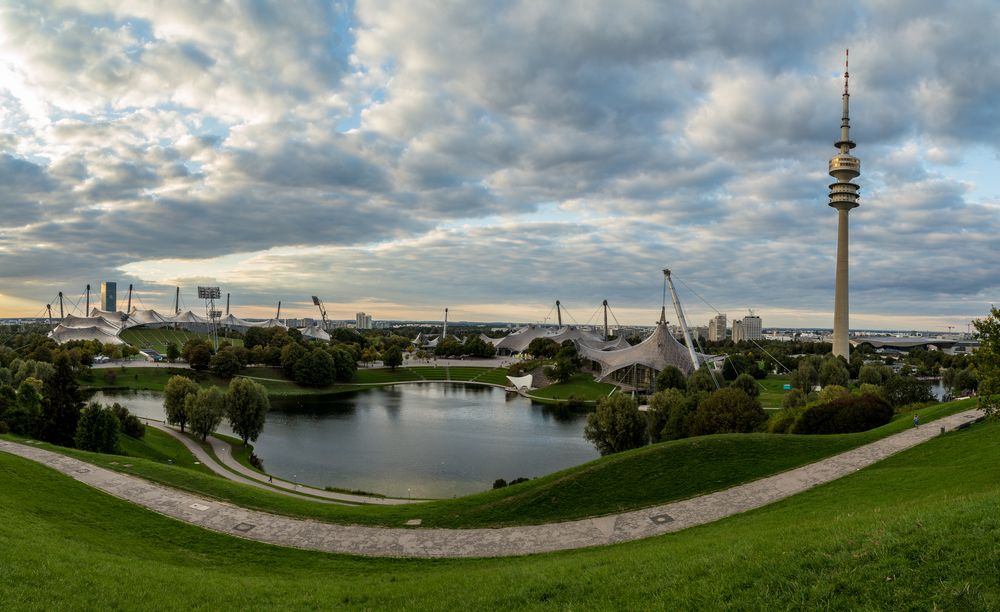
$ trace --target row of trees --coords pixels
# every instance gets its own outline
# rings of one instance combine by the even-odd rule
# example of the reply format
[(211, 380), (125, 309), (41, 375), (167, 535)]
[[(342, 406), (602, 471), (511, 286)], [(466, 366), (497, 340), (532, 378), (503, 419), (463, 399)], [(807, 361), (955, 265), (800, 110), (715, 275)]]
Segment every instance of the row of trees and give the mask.
[(247, 378), (233, 378), (225, 392), (214, 386), (203, 388), (189, 378), (182, 376), (171, 376), (164, 390), (164, 408), (168, 423), (179, 425), (183, 433), (187, 426), (204, 441), (218, 426), (224, 417), (228, 418), (231, 428), (242, 440), (245, 446), (248, 440), (255, 441), (263, 430), (270, 404), (267, 390), (261, 385)]

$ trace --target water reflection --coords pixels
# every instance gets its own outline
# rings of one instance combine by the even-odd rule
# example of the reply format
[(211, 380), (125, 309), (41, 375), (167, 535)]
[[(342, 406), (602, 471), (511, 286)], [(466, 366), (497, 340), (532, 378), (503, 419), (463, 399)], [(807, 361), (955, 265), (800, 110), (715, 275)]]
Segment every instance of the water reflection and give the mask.
[[(496, 478), (538, 477), (598, 457), (594, 448), (582, 438), (585, 415), (535, 404), (517, 395), (507, 396), (503, 389), (448, 383), (432, 383), (378, 388), (337, 396), (308, 396), (274, 399), (265, 430), (255, 445), (269, 472), (316, 486), (332, 485), (402, 496), (445, 497), (488, 489)], [(162, 395), (150, 392), (120, 392), (95, 395), (97, 401), (120, 401), (141, 416), (163, 419)]]

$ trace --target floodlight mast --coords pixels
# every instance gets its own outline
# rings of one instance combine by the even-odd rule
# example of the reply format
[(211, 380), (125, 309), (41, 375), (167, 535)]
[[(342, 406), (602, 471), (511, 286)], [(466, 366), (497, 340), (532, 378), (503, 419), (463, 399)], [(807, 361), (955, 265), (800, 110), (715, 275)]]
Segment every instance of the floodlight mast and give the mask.
[(698, 358), (691, 335), (686, 322), (680, 302), (671, 279), (671, 273), (669, 269), (662, 269), (669, 287), (675, 309), (691, 359), (694, 370), (698, 370), (700, 366)]
[(210, 323), (210, 332), (212, 336), (214, 349), (218, 351), (217, 320), (222, 313), (215, 308), (215, 300), (221, 298), (221, 288), (216, 286), (212, 287), (198, 286), (198, 298), (206, 300), (206, 310)]
[[(324, 331), (328, 331), (328, 324), (327, 313), (324, 305), (322, 301), (317, 296), (313, 295), (312, 298), (313, 303), (317, 306), (320, 312), (323, 323), (323, 327)], [(279, 312), (280, 310), (280, 303), (279, 305)]]

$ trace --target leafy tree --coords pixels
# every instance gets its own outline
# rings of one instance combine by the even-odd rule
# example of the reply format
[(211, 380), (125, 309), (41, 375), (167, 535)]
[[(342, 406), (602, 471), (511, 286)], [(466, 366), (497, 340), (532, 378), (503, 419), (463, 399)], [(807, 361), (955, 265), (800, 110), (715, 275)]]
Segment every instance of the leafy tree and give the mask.
[(692, 393), (697, 392), (711, 392), (716, 390), (716, 383), (712, 373), (708, 371), (708, 366), (705, 366), (693, 373), (687, 380), (687, 390)]
[(350, 381), (354, 376), (357, 370), (357, 364), (356, 360), (350, 351), (341, 346), (331, 348), (331, 354), (334, 360), (334, 372), (335, 380), (343, 382)]
[(891, 377), (892, 373), (891, 369), (885, 366), (877, 365), (865, 365), (860, 368), (857, 379), (859, 384), (866, 384), (881, 385)]
[(593, 443), (602, 455), (606, 455), (640, 447), (647, 443), (646, 419), (638, 409), (636, 402), (626, 395), (619, 393), (614, 395), (600, 399), (594, 412), (588, 414), (584, 435), (585, 439)]
[(370, 364), (379, 359), (378, 351), (374, 347), (370, 346), (362, 350), (361, 357), (361, 361), (366, 364)]
[(655, 385), (656, 391), (663, 391), (667, 389), (678, 389), (685, 392), (687, 388), (687, 382), (683, 373), (677, 367), (669, 365), (657, 374)]
[(740, 374), (730, 385), (732, 388), (736, 388), (741, 390), (751, 398), (756, 398), (760, 395), (760, 390), (756, 381), (750, 374)]
[(186, 408), (186, 398), (197, 394), (199, 386), (187, 377), (175, 375), (168, 380), (164, 390), (164, 407), (168, 424), (180, 425), (182, 433), (188, 421), (188, 414)]
[(932, 402), (934, 398), (931, 393), (929, 384), (913, 377), (896, 375), (892, 377), (881, 386), (882, 396), (894, 408), (911, 404)]
[(485, 341), (478, 335), (474, 334), (467, 337), (463, 346), (463, 353), (470, 356), (487, 358), (495, 355), (496, 351), (495, 346), (491, 343)]
[(746, 373), (749, 369), (749, 360), (743, 355), (738, 353), (727, 355), (722, 370), (723, 379), (727, 381), (733, 381), (742, 373)]
[(118, 453), (118, 435), (120, 431), (120, 423), (111, 409), (95, 402), (88, 405), (80, 414), (78, 425), (74, 438), (75, 446), (82, 450), (103, 453)]
[(973, 322), (980, 345), (973, 354), (978, 380), (979, 406), (990, 418), (995, 418), (1000, 412), (1000, 310), (993, 306), (989, 315), (983, 319), (978, 319)]
[(746, 395), (742, 390), (728, 387), (714, 392), (700, 402), (691, 419), (690, 430), (692, 435), (703, 435), (719, 433), (730, 433), (751, 432), (759, 430), (767, 420), (768, 417), (757, 400)]
[(199, 388), (196, 394), (185, 396), (185, 409), (192, 432), (201, 437), (202, 442), (206, 440), (208, 435), (217, 428), (226, 412), (226, 398), (224, 393), (215, 386), (206, 388)]
[(443, 357), (459, 356), (463, 354), (464, 350), (463, 345), (457, 339), (450, 337), (439, 339), (438, 343), (434, 350), (435, 355)]
[(202, 338), (191, 338), (186, 342), (181, 350), (181, 355), (194, 371), (203, 371), (208, 369), (212, 356), (212, 348), (208, 341)]
[(266, 419), (266, 415), (270, 408), (268, 393), (265, 387), (247, 378), (235, 378), (230, 381), (225, 400), (226, 412), (231, 428), (242, 440), (245, 446), (248, 440), (255, 441), (263, 429)]
[(314, 387), (326, 387), (333, 383), (335, 378), (335, 360), (327, 351), (320, 347), (316, 347), (297, 361), (294, 366), (293, 377), (298, 384)]
[(402, 351), (398, 345), (392, 345), (385, 350), (383, 354), (383, 364), (393, 370), (397, 367), (401, 366), (403, 362), (403, 356)]
[(227, 347), (219, 350), (210, 360), (210, 369), (216, 375), (222, 378), (231, 378), (238, 374), (243, 366), (232, 347)]
[(172, 341), (167, 344), (166, 349), (166, 357), (168, 361), (172, 363), (176, 361), (180, 356), (180, 351), (176, 343)]
[(144, 437), (145, 427), (136, 415), (130, 413), (128, 409), (115, 401), (110, 407), (110, 409), (117, 419), (120, 425), (121, 432), (130, 437), (137, 439)]
[(532, 340), (526, 349), (528, 354), (536, 358), (543, 359), (554, 358), (560, 349), (560, 345), (550, 338), (539, 337)]
[(816, 398), (818, 402), (823, 403), (831, 402), (836, 399), (847, 397), (851, 395), (850, 391), (844, 386), (830, 384), (821, 389)]
[(295, 369), (299, 361), (309, 353), (309, 349), (297, 343), (289, 343), (281, 349), (280, 365), (285, 374), (291, 378), (295, 379)]
[(74, 375), (69, 357), (64, 353), (57, 353), (54, 362), (54, 372), (44, 385), (43, 422), (39, 435), (42, 440), (68, 447), (73, 445), (82, 406), (78, 385)]
[(819, 383), (819, 376), (818, 372), (811, 362), (802, 361), (797, 368), (791, 375), (791, 383), (794, 388), (800, 389), (807, 393), (811, 392), (814, 387)]
[(806, 393), (800, 389), (796, 388), (790, 391), (783, 399), (782, 404), (783, 408), (788, 409), (793, 409), (802, 407), (806, 405), (808, 401)]
[(794, 425), (794, 434), (826, 434), (849, 433), (864, 431), (883, 425), (891, 420), (893, 413), (892, 407), (879, 397), (870, 395), (856, 396), (847, 395), (830, 401), (813, 405), (805, 409)]
[(951, 378), (948, 388), (957, 393), (976, 391), (978, 387), (978, 381), (976, 371), (970, 367), (962, 369), (953, 368), (948, 371), (954, 370), (955, 374)]
[(822, 362), (819, 371), (819, 382), (822, 387), (830, 385), (837, 385), (846, 388), (849, 384), (850, 377), (848, 367), (840, 357), (829, 357)]
[(675, 388), (669, 388), (650, 395), (647, 415), (649, 436), (653, 443), (665, 440), (679, 439), (687, 436), (687, 419), (696, 403), (682, 391)]

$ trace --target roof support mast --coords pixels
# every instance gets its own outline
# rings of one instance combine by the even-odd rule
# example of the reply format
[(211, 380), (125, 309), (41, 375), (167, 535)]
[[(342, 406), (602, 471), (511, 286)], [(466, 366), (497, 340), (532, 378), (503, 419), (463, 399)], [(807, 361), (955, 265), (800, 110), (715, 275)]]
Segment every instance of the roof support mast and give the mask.
[(58, 294), (59, 299), (60, 311), (60, 320), (64, 320), (64, 310), (63, 297), (63, 293), (61, 290)]
[(603, 300), (604, 318), (604, 339), (606, 342), (609, 338), (608, 319), (608, 304), (607, 299)]
[(91, 285), (87, 283), (86, 288), (86, 311), (83, 316), (90, 317), (90, 297)]
[(132, 310), (132, 299), (133, 285), (129, 284), (127, 305), (126, 314), (130, 314)]
[(441, 336), (442, 341), (447, 337), (448, 315), (449, 309), (446, 307), (444, 311), (444, 322), (443, 327), (442, 338)]
[(557, 321), (558, 325), (561, 329), (562, 325), (561, 308), (561, 305), (560, 300), (556, 300), (555, 305), (556, 305), (557, 315)]
[(671, 279), (671, 273), (669, 269), (662, 269), (669, 288), (679, 323), (682, 329), (684, 339), (689, 352), (694, 370), (697, 371), (700, 367), (699, 361), (689, 329), (686, 322), (680, 302)]
[(280, 319), (281, 307), (281, 302), (279, 299), (277, 306), (277, 312), (275, 317), (276, 321)]
[(175, 316), (180, 314), (179, 298), (180, 289), (178, 285), (175, 292), (175, 299), (174, 312)]

